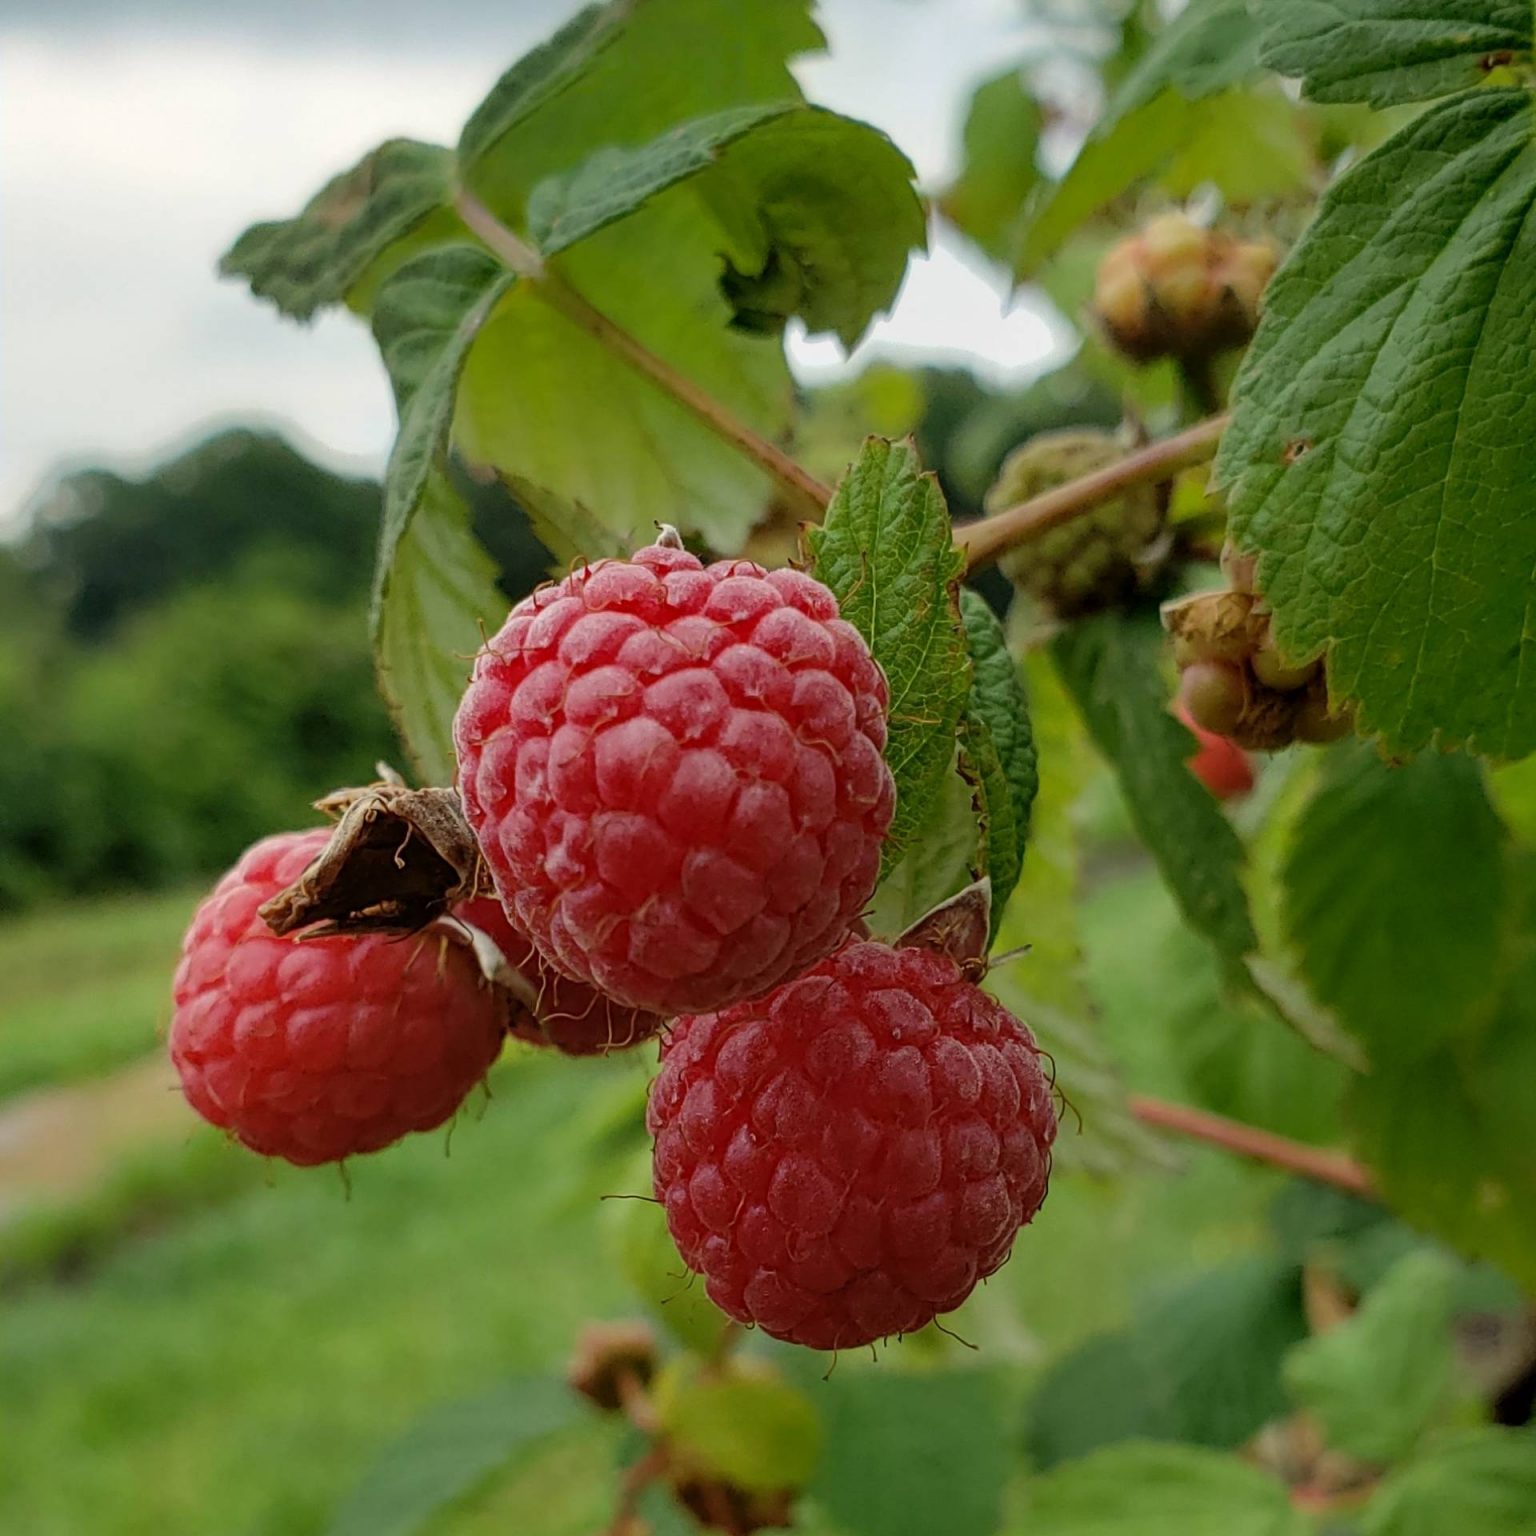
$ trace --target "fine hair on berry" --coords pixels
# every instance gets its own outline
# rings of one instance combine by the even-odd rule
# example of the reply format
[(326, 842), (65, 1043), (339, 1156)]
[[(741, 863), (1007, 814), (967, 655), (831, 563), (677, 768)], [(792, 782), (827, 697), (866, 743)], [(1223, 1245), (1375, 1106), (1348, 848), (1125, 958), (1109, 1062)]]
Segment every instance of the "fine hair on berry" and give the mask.
[(467, 937), (446, 921), (404, 938), (379, 932), (322, 938), (276, 937), (257, 913), (261, 905), (296, 880), (329, 840), (328, 828), (270, 836), (248, 850), (199, 907), (187, 933), (174, 983), (170, 1051), (191, 1107), (254, 1151), (301, 1165), (319, 1164), (381, 1149), (413, 1131), (431, 1130), (447, 1121), (496, 1060), (505, 1036), (508, 1004), (500, 991), (486, 980)]
[[(663, 1016), (621, 1005), (586, 983), (564, 976), (546, 962), (529, 940), (511, 925), (498, 899), (481, 895), (455, 907), (453, 916), (494, 948), (495, 977), (508, 989), (510, 1035), (525, 1044), (549, 1047), (567, 1056), (596, 1056), (630, 1049), (657, 1035), (667, 1023)], [(510, 968), (511, 976), (498, 967)]]
[(668, 541), (623, 560), (602, 561), (524, 599), (478, 658), (454, 725), (464, 808), (508, 915), (555, 968), (628, 1006), (666, 1015), (715, 1008), (762, 993), (831, 952), (872, 895), (894, 802), (893, 781), (884, 760), (888, 688), (863, 639), (839, 614), (831, 591), (806, 574), (735, 560), (706, 565)]
[(782, 1339), (819, 1349), (847, 1348), (914, 1331), (957, 1306), (1008, 1257), (1016, 1234), (1045, 1200), (1057, 1115), (1037, 1047), (1027, 1028), (965, 977), (955, 960), (932, 950), (856, 941), (763, 999), (675, 1022), (647, 1108), (654, 1143), (654, 1188), (682, 1257), (706, 1279), (709, 1296), (730, 1316)]

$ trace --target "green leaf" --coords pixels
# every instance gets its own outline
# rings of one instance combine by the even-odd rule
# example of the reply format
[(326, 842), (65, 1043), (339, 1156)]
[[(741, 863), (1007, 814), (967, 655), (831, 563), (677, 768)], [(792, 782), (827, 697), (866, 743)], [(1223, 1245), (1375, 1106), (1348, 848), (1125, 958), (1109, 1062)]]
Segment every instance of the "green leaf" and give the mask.
[(1528, 1536), (1536, 1503), (1536, 1437), (1529, 1429), (1477, 1428), (1441, 1437), (1410, 1465), (1390, 1474), (1371, 1499), (1361, 1521), (1362, 1536), (1512, 1536)]
[(1009, 650), (1003, 628), (981, 595), (968, 587), (960, 593), (960, 609), (971, 665), (971, 683), (962, 720), (962, 749), (974, 767), (981, 807), (986, 866), (992, 889), (992, 932), (994, 937), (1022, 869), (1031, 811), (1039, 786), (1036, 755), (1030, 724), (1029, 707), (1018, 665)]
[(418, 1421), (383, 1451), (337, 1513), (329, 1529), (329, 1536), (415, 1536), (438, 1513), (479, 1485), (490, 1473), (533, 1444), (575, 1422), (581, 1413), (578, 1400), (563, 1383), (551, 1378), (531, 1377), (510, 1380), (484, 1393), (439, 1407)]
[(1127, 1063), (1127, 1072), (1149, 1092), (1194, 1102), (1207, 1109), (1293, 1138), (1325, 1144), (1341, 1137), (1341, 1099), (1348, 1075), (1341, 1065), (1283, 1026), (1243, 989), (1226, 986), (1216, 952), (1184, 922), (1157, 871), (1144, 868), (1123, 879), (1099, 884), (1080, 914), (1091, 979), (1111, 1039), (1137, 1043), (1137, 1056)]
[(1536, 417), (1536, 358), (1524, 341), (1536, 294), (1536, 162), (1530, 97), (1523, 91), (1495, 89), (1464, 94), (1432, 108), (1350, 170), (1325, 195), (1316, 219), (1268, 290), (1266, 313), (1236, 383), (1234, 420), (1223, 441), (1217, 475), (1228, 486), (1233, 538), (1259, 554), (1258, 584), (1272, 606), (1279, 648), (1299, 661), (1329, 649), (1329, 684), (1335, 696), (1358, 700), (1360, 722), (1399, 752), (1461, 742), (1490, 755), (1521, 756), (1536, 747), (1536, 667), (1527, 669), (1532, 568), (1536, 568), (1536, 521), (1523, 515)]
[(963, 774), (958, 756), (927, 796), (924, 815), (903, 855), (884, 874), (871, 901), (867, 920), (873, 934), (893, 940), (924, 915), (980, 877), (980, 832), (977, 815), (977, 792)]
[(1364, 744), (1327, 754), (1322, 785), (1303, 813), (1285, 866), (1285, 926), (1315, 995), (1364, 1041), (1371, 1059), (1381, 1064), (1420, 1055), (1482, 1023), (1496, 985), (1509, 905), (1505, 832), (1489, 801), (1481, 766), (1467, 757), (1431, 755), (1390, 767)]
[(907, 252), (925, 243), (923, 210), (912, 185), (912, 165), (879, 130), (827, 111), (792, 101), (739, 107), (676, 125), (655, 140), (634, 149), (609, 148), (596, 152), (571, 173), (546, 180), (535, 189), (528, 206), (529, 235), (544, 252), (553, 255), (630, 214), (670, 187), (690, 181), (725, 232), (728, 295), (738, 310), (762, 307), (771, 286), (777, 323), (799, 314), (812, 332), (833, 330), (852, 347), (876, 312), (892, 304), (906, 267)]
[(1011, 265), (1016, 251), (1019, 224), (1026, 200), (1042, 178), (1036, 158), (1043, 119), (1039, 105), (1026, 88), (1019, 69), (1013, 68), (983, 83), (972, 96), (963, 131), (963, 162), (960, 174), (942, 196), (941, 207), (946, 216), (990, 256)]
[(459, 379), (470, 348), (494, 305), (516, 282), (492, 257), (473, 246), (457, 246), (417, 257), (401, 268), (380, 290), (372, 326), (394, 390), (401, 425), (386, 474), (384, 519), (375, 584), (376, 602), (387, 581), (395, 546), (403, 535), (422, 497), (427, 478), (446, 457)]
[(1053, 1064), (1054, 1079), (1074, 1113), (1067, 1113), (1053, 1151), (1054, 1165), (1108, 1175), (1139, 1165), (1168, 1163), (1169, 1157), (1161, 1140), (1130, 1113), (1120, 1073), (1101, 1036), (1083, 979), (1083, 958), (1078, 928), (1079, 856), (1073, 810), (1093, 764), (1081, 725), (1054, 672), (1037, 653), (1026, 658), (1033, 727), (1041, 769), (1040, 789), (1034, 808), (1030, 854), (997, 932), (994, 952), (1006, 956), (989, 971), (984, 986), (1030, 1027)]
[(1522, 844), (1536, 847), (1536, 756), (1498, 767), (1489, 774), (1489, 789), (1500, 818)]
[(591, 563), (603, 558), (626, 558), (632, 550), (632, 544), (582, 503), (574, 502), (512, 474), (503, 477), (508, 487), (527, 515), (532, 531), (554, 558), (556, 572), (562, 575), (573, 564), (583, 562)]
[[(464, 455), (563, 501), (585, 507), (625, 549), (647, 541), (659, 521), (699, 534), (718, 550), (737, 550), (771, 498), (766, 476), (662, 390), (523, 284), (507, 292), (488, 320), (465, 366), (454, 430)], [(693, 190), (685, 185), (664, 192), (618, 224), (604, 228), (553, 259), (550, 265), (590, 303), (742, 421), (770, 439), (784, 432), (790, 417), (790, 381), (779, 345), (729, 329), (730, 311), (718, 288), (720, 226), (704, 214)]]
[(1229, 203), (1243, 204), (1306, 190), (1315, 174), (1313, 155), (1301, 116), (1281, 92), (1270, 88), (1236, 89), (1257, 72), (1258, 32), (1244, 0), (1194, 0), (1158, 36), (1123, 83), (1063, 178), (1039, 189), (1026, 213), (1015, 262), (1015, 276), (1028, 278), (1088, 220), (1149, 178), (1175, 197), (1184, 197), (1204, 183), (1214, 184)]
[(1066, 1464), (1031, 1484), (1027, 1517), (1012, 1529), (1016, 1536), (1304, 1536), (1308, 1526), (1290, 1505), (1286, 1488), (1262, 1470), (1227, 1454), (1192, 1446), (1132, 1442), (1104, 1449), (1086, 1458)]
[(1431, 7), (1414, 0), (1353, 0), (1346, 6), (1335, 0), (1268, 0), (1256, 9), (1264, 28), (1262, 63), (1280, 73), (1302, 78), (1305, 95), (1320, 102), (1365, 102), (1378, 107), (1442, 96), (1483, 83), (1493, 66), (1528, 64), (1532, 46), (1532, 10), (1528, 0), (1437, 0)]
[(450, 725), (484, 626), (493, 627), (506, 607), (495, 586), (495, 566), (472, 532), (468, 508), (448, 480), (445, 467), (458, 382), (466, 356), (489, 310), (514, 281), (491, 258), (472, 246), (455, 246), (408, 261), (379, 291), (373, 327), (395, 390), (401, 425), (385, 478), (384, 511), (375, 576), (372, 623), (380, 687), (420, 774), (431, 783), (451, 783), (454, 765)]
[(1191, 98), (1174, 88), (1137, 101), (1120, 115), (1106, 115), (1080, 150), (1063, 178), (1039, 189), (1026, 214), (1013, 275), (1029, 279), (1088, 221), (1145, 181), (1153, 181), (1172, 197), (1185, 197), (1206, 182), (1214, 185), (1229, 203), (1254, 203), (1306, 191), (1317, 174), (1306, 126), (1291, 102), (1275, 89), (1256, 88)]
[(1192, 0), (1172, 22), (1163, 27), (1119, 87), (1104, 116), (1112, 122), (1170, 89), (1192, 101), (1238, 85), (1259, 71), (1259, 30), (1247, 0)]
[(826, 1423), (826, 1452), (809, 1492), (848, 1536), (990, 1536), (998, 1529), (1003, 1489), (1012, 1467), (1014, 1431), (1005, 1414), (1006, 1394), (996, 1374), (972, 1370), (938, 1371), (915, 1375), (843, 1369), (816, 1385), (814, 1397)]
[(732, 108), (677, 124), (652, 141), (633, 148), (610, 146), (596, 151), (570, 171), (544, 180), (532, 191), (527, 210), (528, 233), (534, 244), (547, 255), (554, 255), (632, 212), (665, 189), (711, 168), (730, 144), (764, 123), (794, 110), (802, 104), (792, 100)]
[(1056, 1363), (1041, 1382), (1031, 1401), (1025, 1441), (1034, 1463), (1046, 1469), (1126, 1439), (1181, 1441), (1219, 1448), (1238, 1447), (1288, 1406), (1281, 1385), (1281, 1361), (1308, 1332), (1300, 1294), (1300, 1270), (1293, 1264), (1258, 1258), (1237, 1261), (1203, 1272), (1144, 1309), (1131, 1327), (1092, 1338)]
[(1348, 1106), (1359, 1150), (1369, 1163), (1389, 1204), (1409, 1222), (1435, 1233), (1467, 1256), (1486, 1258), (1508, 1271), (1528, 1292), (1536, 1292), (1536, 1157), (1530, 1133), (1530, 1084), (1536, 1080), (1536, 966), (1529, 962), (1511, 981), (1506, 999), (1488, 1034), (1473, 1043), (1460, 1042), (1413, 1062), (1383, 1064), (1354, 1083)]
[(1074, 625), (1052, 644), (1052, 657), (1097, 746), (1115, 769), (1133, 819), (1185, 916), (1215, 947), (1225, 962), (1235, 962), (1257, 946), (1240, 877), (1242, 845), (1215, 801), (1188, 770), (1189, 735), (1168, 712), (1168, 691), (1161, 669), (1164, 641), (1155, 619), (1107, 613)]
[(1347, 1321), (1296, 1346), (1285, 1363), (1285, 1382), (1298, 1404), (1317, 1418), (1329, 1447), (1369, 1461), (1388, 1462), (1404, 1459), (1445, 1408), (1452, 1377), (1451, 1306), (1455, 1266), (1441, 1254), (1421, 1249), (1402, 1258)]
[(701, 195), (730, 236), (723, 286), (734, 307), (736, 325), (776, 330), (788, 317), (799, 316), (811, 333), (831, 331), (851, 349), (876, 314), (892, 305), (906, 270), (909, 251), (926, 245), (926, 214), (913, 188), (914, 167), (886, 136), (869, 126), (820, 109), (803, 109), (767, 123), (735, 144), (701, 185)]
[(373, 641), (378, 685), (421, 783), (451, 785), (456, 763), (451, 724), (469, 678), (471, 662), (487, 634), (497, 629), (508, 605), (496, 585), (497, 567), (472, 530), (469, 506), (443, 473), (429, 476), (408, 528), (399, 539), (375, 615)]
[(448, 209), (452, 194), (453, 156), (442, 147), (401, 139), (386, 142), (325, 185), (295, 218), (256, 224), (239, 237), (219, 263), (222, 275), (246, 277), (254, 294), (272, 300), (282, 313), (307, 321), (320, 309), (343, 301), (388, 250), (414, 235), (429, 234), (436, 239), (465, 238), (462, 228)]
[(895, 780), (897, 801), (884, 861), (888, 870), (916, 835), (952, 761), (957, 731), (968, 688), (966, 637), (958, 615), (956, 591), (964, 560), (953, 544), (949, 515), (935, 476), (921, 471), (913, 444), (870, 438), (840, 484), (822, 526), (809, 534), (814, 574), (837, 596), (842, 616), (863, 634), (889, 683), (891, 702), (886, 758)]
[(504, 221), (520, 226), (530, 193), (545, 177), (567, 170), (605, 147), (640, 145), (685, 120), (752, 103), (800, 100), (801, 92), (786, 64), (790, 57), (822, 46), (822, 35), (809, 16), (809, 0), (738, 0), (726, 8), (711, 0), (615, 0), (611, 4), (590, 7), (504, 74), (466, 124), (459, 146), (459, 163), (468, 186)]
[(670, 1364), (655, 1384), (655, 1407), (671, 1453), (687, 1465), (751, 1491), (767, 1492), (783, 1488), (800, 1488), (810, 1479), (821, 1454), (822, 1426), (813, 1402), (761, 1361), (737, 1361), (719, 1370), (689, 1356)]

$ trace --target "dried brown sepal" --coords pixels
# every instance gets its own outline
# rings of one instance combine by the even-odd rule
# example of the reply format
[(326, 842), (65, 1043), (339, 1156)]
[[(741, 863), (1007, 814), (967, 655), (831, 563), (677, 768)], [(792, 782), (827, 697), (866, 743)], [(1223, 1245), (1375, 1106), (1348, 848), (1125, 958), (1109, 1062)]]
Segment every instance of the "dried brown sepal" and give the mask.
[(279, 936), (302, 931), (313, 937), (372, 931), (411, 933), (419, 930), (486, 888), (481, 857), (455, 790), (439, 788), (410, 789), (390, 776), (371, 786), (340, 790), (318, 801), (315, 807), (338, 822), (329, 844), (294, 883), (258, 909), (263, 920)]
[(1296, 719), (1296, 738), (1314, 744), (1326, 744), (1339, 740), (1353, 732), (1355, 724), (1353, 712), (1348, 705), (1330, 706), (1325, 679), (1321, 671), (1312, 679), (1298, 709)]
[(1197, 662), (1212, 661), (1238, 665), (1245, 664), (1262, 643), (1267, 631), (1267, 620), (1257, 607), (1257, 600), (1252, 593), (1224, 590), (1196, 594), (1161, 605), (1162, 624), (1172, 638), (1175, 660), (1182, 667)]
[(1230, 734), (1231, 739), (1247, 750), (1265, 752), (1277, 751), (1292, 744), (1297, 738), (1297, 719), (1303, 696), (1269, 689), (1252, 680), (1250, 675), (1248, 689), (1241, 712)]
[(969, 981), (978, 982), (986, 974), (991, 912), (991, 887), (989, 878), (984, 877), (927, 912), (897, 938), (895, 947), (929, 948), (954, 960)]
[(619, 1413), (652, 1383), (657, 1366), (658, 1354), (655, 1336), (650, 1326), (640, 1320), (591, 1323), (582, 1329), (566, 1373), (569, 1386), (606, 1412)]

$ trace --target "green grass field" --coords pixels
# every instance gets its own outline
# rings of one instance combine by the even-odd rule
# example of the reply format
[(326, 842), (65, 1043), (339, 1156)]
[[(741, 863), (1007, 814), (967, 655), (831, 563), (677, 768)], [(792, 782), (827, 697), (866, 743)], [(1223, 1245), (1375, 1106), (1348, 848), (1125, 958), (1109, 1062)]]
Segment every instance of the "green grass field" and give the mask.
[(103, 1074), (155, 1049), (169, 1017), (168, 985), (183, 931), (201, 892), (195, 889), (69, 906), (0, 925), (0, 975), (5, 981), (0, 1003), (0, 1101), (27, 1089)]
[[(522, 1053), (497, 1069), (488, 1103), (461, 1118), (451, 1137), (424, 1136), (352, 1168), (350, 1194), (334, 1171), (272, 1169), (193, 1124), (108, 1171), (84, 1198), (0, 1228), (0, 1531), (37, 1536), (314, 1536), (378, 1447), (426, 1408), (522, 1370), (559, 1370), (582, 1320), (639, 1311), (609, 1259), (607, 1194), (632, 1186), (644, 1062), (572, 1063)], [(1182, 1176), (1142, 1175), (1110, 1188), (1061, 1177), (1037, 1226), (1022, 1238), (1013, 1262), (956, 1317), (957, 1330), (1027, 1377), (1085, 1334), (1119, 1321), (1141, 1293), (1190, 1266), (1258, 1242), (1270, 1180), (1211, 1154), (1195, 1155)], [(0, 932), (0, 954), (26, 955), (28, 985), (0, 1008), (0, 1082), (32, 1085), (106, 1067), (151, 1046), (186, 897), (78, 910)], [(567, 1434), (442, 1523), (443, 1532), (579, 1536), (601, 1528), (612, 1501), (614, 1436), (595, 1425)], [(1136, 987), (1129, 983), (1116, 1010), (1128, 1010), (1115, 1029), (1136, 1027)], [(54, 945), (52, 966), (29, 954), (28, 933)], [(85, 970), (59, 961), (99, 941)], [(899, 1345), (876, 1368), (903, 1369)]]

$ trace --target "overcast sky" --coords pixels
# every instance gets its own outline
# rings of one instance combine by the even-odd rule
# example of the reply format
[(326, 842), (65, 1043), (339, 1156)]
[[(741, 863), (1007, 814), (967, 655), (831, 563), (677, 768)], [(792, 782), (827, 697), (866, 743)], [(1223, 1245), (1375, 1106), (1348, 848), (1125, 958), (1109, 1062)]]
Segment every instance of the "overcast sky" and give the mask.
[[(247, 222), (294, 212), (324, 179), (391, 134), (449, 142), (501, 69), (579, 8), (576, 0), (270, 0), (238, 6), (205, 0), (0, 0), (0, 528), (61, 464), (98, 461), (134, 473), (213, 426), (239, 420), (277, 424), (326, 461), (377, 471), (394, 429), (388, 389), (365, 327), (335, 315), (302, 329), (213, 275), (216, 257)], [(1016, 58), (1023, 42), (1016, 0), (821, 0), (830, 53), (796, 66), (810, 97), (885, 128), (913, 159), (925, 184), (940, 185), (956, 164), (964, 105), (974, 84)], [(912, 270), (894, 316), (880, 323), (861, 352), (916, 350), (974, 362), (994, 378), (1036, 372), (1056, 337), (1048, 321), (1022, 307), (1007, 313), (1002, 279), (947, 243)], [(795, 367), (805, 377), (848, 366), (835, 342), (794, 342)]]

